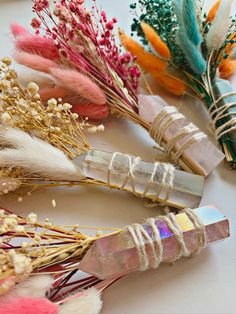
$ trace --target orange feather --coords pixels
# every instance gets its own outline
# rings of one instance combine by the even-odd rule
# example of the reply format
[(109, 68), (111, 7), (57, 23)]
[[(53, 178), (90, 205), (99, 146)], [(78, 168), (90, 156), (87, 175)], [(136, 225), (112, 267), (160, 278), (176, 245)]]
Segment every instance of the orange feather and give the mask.
[(213, 21), (214, 20), (218, 10), (222, 1), (223, 0), (217, 0), (215, 4), (214, 4), (210, 10), (206, 19), (206, 20), (208, 23)]
[(161, 71), (165, 71), (167, 65), (164, 61), (150, 53), (144, 50), (144, 48), (134, 40), (130, 37), (126, 35), (123, 31), (119, 30), (119, 37), (121, 42), (127, 51), (129, 51), (132, 55), (137, 57), (137, 61), (136, 62), (143, 70), (148, 72), (152, 71), (156, 71), (160, 72)]
[(171, 56), (170, 51), (168, 47), (159, 36), (151, 26), (143, 22), (141, 22), (141, 26), (146, 38), (155, 51), (161, 56), (166, 59), (170, 59)]

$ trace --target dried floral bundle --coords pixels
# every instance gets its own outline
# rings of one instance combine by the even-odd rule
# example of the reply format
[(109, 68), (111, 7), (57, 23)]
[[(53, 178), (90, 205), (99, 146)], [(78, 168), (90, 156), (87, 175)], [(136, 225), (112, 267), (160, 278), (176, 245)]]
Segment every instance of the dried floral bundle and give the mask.
[(10, 68), (10, 59), (4, 58), (0, 65), (0, 103), (1, 107), (0, 116), (0, 141), (1, 145), (0, 160), (1, 173), (0, 178), (0, 193), (5, 194), (15, 190), (22, 185), (34, 189), (41, 186), (70, 186), (82, 184), (94, 184), (128, 191), (139, 197), (147, 198), (154, 202), (160, 202), (180, 208), (198, 205), (202, 197), (204, 178), (180, 171), (170, 164), (162, 163), (144, 163), (140, 158), (119, 153), (110, 153), (97, 150), (92, 150), (84, 134), (85, 130), (91, 133), (104, 130), (103, 125), (95, 126), (88, 124), (87, 119), (83, 120), (75, 113), (71, 113), (71, 105), (60, 100), (50, 99), (45, 106), (38, 93), (39, 89), (35, 83), (29, 83), (26, 89), (22, 88), (19, 84), (16, 73)]
[[(6, 300), (10, 309), (16, 304), (20, 302), (19, 297), (26, 297), (25, 303), (31, 304), (35, 297), (35, 302), (46, 302), (45, 296), (51, 301), (48, 305), (71, 306), (79, 306), (82, 297), (94, 295), (93, 302), (87, 304), (91, 308), (93, 303), (101, 306), (99, 294), (115, 281), (132, 272), (158, 268), (161, 263), (172, 263), (184, 257), (191, 257), (199, 253), (209, 244), (229, 237), (229, 223), (227, 219), (216, 207), (206, 206), (193, 210), (188, 208), (176, 215), (172, 213), (154, 218), (150, 218), (142, 225), (137, 223), (130, 225), (123, 229), (105, 229), (108, 234), (102, 236), (100, 232), (95, 236), (89, 236), (79, 232), (83, 228), (76, 225), (66, 226), (57, 226), (47, 219), (42, 223), (38, 221), (36, 214), (32, 213), (25, 218), (14, 214), (7, 210), (0, 210), (0, 217), (1, 222), (0, 231), (1, 238), (0, 251), (0, 292), (3, 296), (0, 300), (0, 310), (2, 305), (2, 298)], [(75, 275), (79, 270), (91, 275), (90, 277), (76, 280)], [(96, 288), (96, 290), (81, 291), (79, 290), (92, 287)], [(62, 313), (75, 313), (63, 311)], [(28, 279), (30, 275), (33, 279)], [(82, 311), (77, 313), (86, 313)], [(38, 297), (42, 298), (37, 301)]]
[[(153, 52), (148, 52), (132, 39), (124, 35), (123, 43), (130, 52), (140, 58), (138, 62), (142, 68), (151, 74), (157, 82), (160, 85), (170, 92), (179, 95), (184, 94), (188, 88), (203, 101), (213, 122), (215, 130), (215, 135), (221, 145), (230, 166), (235, 167), (236, 163), (236, 126), (235, 119), (236, 107), (235, 103), (236, 95), (229, 83), (225, 79), (236, 71), (236, 64), (233, 56), (236, 40), (236, 30), (235, 17), (229, 17), (233, 0), (223, 0), (217, 1), (208, 14), (204, 14), (203, 7), (203, 1), (183, 0), (179, 1), (175, 0), (159, 1), (139, 0), (129, 6), (135, 15), (131, 29), (140, 37), (144, 46), (149, 46)], [(159, 63), (159, 72), (155, 67)], [(144, 53), (149, 57), (143, 59)]]
[[(186, 121), (184, 130), (182, 124), (174, 134), (172, 142), (162, 135), (161, 124), (149, 119), (140, 113), (143, 106), (146, 111), (150, 111), (149, 104), (140, 105), (137, 91), (140, 73), (134, 62), (137, 56), (132, 57), (130, 53), (123, 54), (116, 43), (113, 32), (114, 26), (117, 22), (116, 17), (109, 21), (104, 11), (99, 12), (95, 0), (89, 12), (83, 1), (56, 1), (51, 5), (46, 1), (34, 1), (33, 11), (39, 16), (32, 20), (32, 25), (36, 30), (36, 35), (30, 35), (27, 31), (17, 24), (12, 24), (12, 31), (16, 39), (16, 46), (17, 50), (15, 57), (18, 62), (32, 68), (50, 75), (54, 88), (48, 88), (45, 94), (41, 89), (41, 95), (46, 97), (56, 94), (68, 97), (72, 102), (79, 97), (83, 99), (80, 106), (75, 106), (80, 109), (80, 113), (85, 115), (83, 101), (92, 101), (102, 109), (94, 110), (90, 107), (91, 111), (86, 111), (86, 115), (91, 118), (101, 118), (104, 106), (112, 112), (129, 118), (144, 127), (169, 156), (173, 162), (181, 165), (185, 170), (206, 176), (218, 165), (222, 157), (214, 146), (199, 129)], [(205, 157), (203, 163), (195, 156), (197, 143), (202, 149), (198, 155), (205, 156), (205, 151), (211, 151), (213, 156), (217, 156), (211, 165)], [(158, 116), (165, 122), (168, 109), (163, 108), (163, 112), (155, 112), (152, 119)], [(84, 81), (89, 82), (90, 88), (85, 89), (90, 92), (83, 93), (84, 88), (80, 89)], [(170, 121), (176, 116), (171, 107)], [(164, 70), (162, 64), (157, 63), (156, 69), (160, 68)], [(169, 141), (175, 149), (167, 149)], [(176, 80), (171, 83), (173, 88), (176, 84)], [(153, 56), (152, 60), (159, 60)], [(182, 121), (185, 116), (181, 115)], [(190, 145), (192, 150), (190, 154)]]
[[(115, 280), (101, 280), (92, 276), (80, 279), (76, 278), (79, 263), (89, 248), (95, 240), (102, 237), (97, 228), (90, 228), (98, 231), (97, 235), (91, 236), (86, 235), (80, 232), (80, 228), (76, 225), (70, 226), (58, 226), (54, 224), (47, 219), (43, 222), (39, 221), (36, 214), (32, 213), (25, 218), (14, 214), (10, 211), (1, 209), (0, 214), (0, 219), (1, 223), (0, 228), (1, 241), (0, 246), (0, 295), (5, 296), (0, 298), (0, 310), (2, 306), (11, 313), (14, 304), (20, 309), (34, 301), (38, 303), (42, 303), (46, 302), (46, 297), (54, 303), (56, 308), (59, 305), (64, 310), (59, 313), (65, 313), (69, 308), (69, 303), (72, 308), (74, 302), (78, 306), (82, 298), (88, 295), (94, 295), (94, 301), (97, 300), (101, 306), (100, 296), (98, 295)], [(106, 229), (111, 235), (121, 230), (109, 229)], [(83, 290), (94, 286), (97, 290), (89, 292)], [(88, 306), (93, 306), (89, 302)], [(80, 313), (83, 313), (82, 308)], [(79, 298), (77, 302), (74, 301)]]

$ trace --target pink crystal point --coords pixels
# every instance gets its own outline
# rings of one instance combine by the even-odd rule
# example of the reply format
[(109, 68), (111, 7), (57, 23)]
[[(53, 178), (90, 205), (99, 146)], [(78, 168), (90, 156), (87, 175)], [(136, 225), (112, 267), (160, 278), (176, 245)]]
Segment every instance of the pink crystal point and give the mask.
[[(109, 279), (139, 270), (140, 264), (136, 248), (129, 232), (122, 232), (120, 233), (101, 238), (95, 241), (82, 260), (79, 267), (83, 271), (96, 276), (101, 279)], [(212, 206), (207, 206), (195, 209), (195, 213), (199, 216), (205, 227), (207, 244), (209, 244), (229, 237), (229, 222), (225, 216), (216, 208)], [(168, 228), (164, 221), (157, 220), (156, 225), (160, 233), (163, 249), (162, 262), (166, 262), (170, 261), (176, 256), (178, 245), (174, 235)], [(198, 248), (198, 233), (193, 224), (184, 212), (176, 215), (176, 220), (183, 233), (186, 246), (191, 254)], [(144, 229), (153, 237), (149, 224), (143, 224)]]

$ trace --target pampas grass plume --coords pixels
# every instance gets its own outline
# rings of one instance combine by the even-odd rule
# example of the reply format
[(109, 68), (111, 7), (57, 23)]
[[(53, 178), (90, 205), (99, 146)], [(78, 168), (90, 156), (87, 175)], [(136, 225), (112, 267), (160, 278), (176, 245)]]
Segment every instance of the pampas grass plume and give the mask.
[(40, 56), (24, 52), (20, 52), (18, 51), (14, 53), (14, 58), (18, 63), (23, 65), (40, 72), (49, 73), (50, 69), (50, 68), (59, 66), (56, 63), (50, 60)]
[(106, 102), (106, 97), (104, 93), (100, 88), (98, 85), (97, 85), (90, 79), (86, 76), (74, 70), (61, 69), (57, 68), (51, 68), (50, 70), (50, 74), (56, 79), (59, 84), (76, 93), (80, 96), (98, 105), (104, 105)]

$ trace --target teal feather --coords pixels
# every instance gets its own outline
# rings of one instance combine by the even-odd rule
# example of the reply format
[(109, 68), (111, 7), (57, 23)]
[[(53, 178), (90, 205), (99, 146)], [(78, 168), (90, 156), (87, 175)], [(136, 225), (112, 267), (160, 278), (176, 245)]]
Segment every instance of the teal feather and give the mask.
[[(179, 29), (177, 33), (177, 43), (183, 53), (191, 68), (196, 74), (201, 75), (205, 72), (206, 68), (206, 62), (202, 55), (202, 54), (199, 49), (194, 42), (188, 35), (188, 33), (186, 27), (188, 27), (186, 23), (184, 23), (183, 14), (183, 10), (182, 10), (184, 3), (189, 1), (190, 0), (184, 1), (186, 0), (174, 0), (173, 3), (175, 7), (175, 10), (179, 27)], [(196, 40), (195, 36), (193, 40)]]
[(196, 12), (196, 8), (195, 1), (193, 0), (183, 0), (182, 4), (182, 8), (183, 18), (182, 17), (183, 23), (183, 27), (185, 27), (186, 31), (186, 33), (189, 38), (196, 46), (200, 45), (202, 41), (202, 37), (199, 28)]

